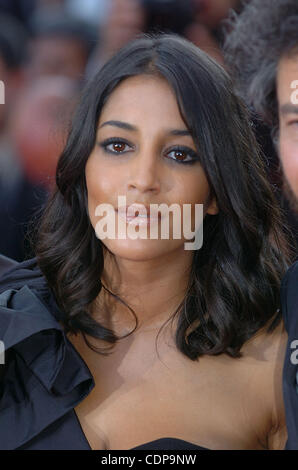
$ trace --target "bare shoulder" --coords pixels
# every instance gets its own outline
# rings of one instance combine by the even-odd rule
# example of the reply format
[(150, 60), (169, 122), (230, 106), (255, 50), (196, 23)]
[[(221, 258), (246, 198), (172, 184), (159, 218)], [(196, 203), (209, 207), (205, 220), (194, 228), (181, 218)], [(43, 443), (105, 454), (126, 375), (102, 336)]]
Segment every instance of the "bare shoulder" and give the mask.
[(282, 377), (288, 339), (288, 335), (284, 325), (283, 318), (271, 333), (267, 331), (270, 322), (245, 344), (244, 352), (247, 357), (253, 356), (257, 360), (260, 365), (260, 372), (259, 376), (262, 384), (262, 389), (268, 405), (268, 414), (269, 420), (266, 433), (264, 439), (267, 443), (268, 449), (275, 450), (283, 450), (285, 446), (287, 438), (287, 433), (284, 404), (283, 393)]
[(243, 345), (241, 352), (242, 351), (246, 357), (253, 357), (257, 360), (263, 362), (268, 366), (275, 367), (284, 362), (285, 353), (288, 339), (288, 335), (284, 324), (283, 317), (273, 331), (267, 332), (268, 328), (272, 320), (271, 320)]

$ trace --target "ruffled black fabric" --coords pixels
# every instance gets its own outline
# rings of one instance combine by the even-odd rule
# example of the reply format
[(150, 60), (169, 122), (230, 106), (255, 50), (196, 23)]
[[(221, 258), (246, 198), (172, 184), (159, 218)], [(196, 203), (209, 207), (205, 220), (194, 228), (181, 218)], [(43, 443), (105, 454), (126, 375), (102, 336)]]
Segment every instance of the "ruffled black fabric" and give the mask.
[(285, 408), (288, 437), (285, 450), (298, 450), (298, 261), (290, 267), (282, 282), (281, 289), (281, 302), (283, 318), (288, 335), (288, 340), (285, 359), (283, 369), (283, 393)]
[(55, 300), (55, 298), (51, 290), (48, 285), (46, 280), (37, 263), (36, 257), (30, 259), (17, 264), (17, 265), (5, 273), (0, 279), (0, 293), (1, 293), (9, 289), (19, 289), (25, 285), (34, 291), (34, 292), (51, 312), (58, 321), (62, 318), (62, 313), (59, 309)]
[(36, 258), (22, 263), (0, 279), (0, 340), (4, 342), (5, 356), (4, 372), (0, 384), (0, 449), (17, 449), (25, 444), (69, 412), (90, 393), (94, 386), (94, 380), (86, 364), (67, 338), (59, 322), (59, 310), (51, 291), (47, 286), (46, 281), (36, 264)]

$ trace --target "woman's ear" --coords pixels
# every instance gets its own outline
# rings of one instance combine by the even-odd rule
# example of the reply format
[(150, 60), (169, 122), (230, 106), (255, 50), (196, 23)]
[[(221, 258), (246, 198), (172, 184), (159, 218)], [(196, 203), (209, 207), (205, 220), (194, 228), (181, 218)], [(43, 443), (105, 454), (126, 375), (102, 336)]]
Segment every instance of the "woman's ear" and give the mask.
[(217, 204), (216, 197), (214, 196), (209, 203), (208, 208), (206, 212), (207, 214), (214, 215), (218, 214), (219, 210)]

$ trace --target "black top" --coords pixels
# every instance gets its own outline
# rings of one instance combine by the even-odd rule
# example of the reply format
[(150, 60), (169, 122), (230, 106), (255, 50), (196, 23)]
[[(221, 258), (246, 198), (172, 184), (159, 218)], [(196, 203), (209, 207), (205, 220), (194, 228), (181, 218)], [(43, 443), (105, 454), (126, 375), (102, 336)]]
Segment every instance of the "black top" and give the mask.
[[(74, 409), (90, 392), (95, 384), (89, 368), (66, 336), (59, 322), (62, 318), (62, 313), (59, 309), (52, 293), (33, 258), (20, 264), (0, 279), (0, 339), (5, 345), (5, 360), (4, 369), (0, 383), (0, 449), (79, 450), (91, 450)], [(285, 325), (289, 335), (283, 373), (283, 387), (288, 433), (288, 438), (285, 449), (298, 449), (298, 365), (290, 361), (293, 350), (291, 342), (298, 339), (298, 263), (294, 263), (283, 280), (281, 298)], [(187, 449), (209, 450), (180, 439), (166, 437), (143, 444), (132, 449), (152, 449), (163, 450)]]
[[(0, 285), (0, 339), (5, 345), (5, 362), (2, 366), (2, 377), (0, 381), (0, 450), (18, 449), (27, 450), (92, 450), (84, 434), (74, 408), (79, 403), (88, 395), (95, 385), (91, 372), (82, 358), (66, 336), (59, 322), (62, 316), (53, 295), (33, 258), (22, 263), (1, 278)], [(171, 450), (176, 449), (209, 450), (183, 440), (169, 437), (165, 437), (138, 446), (132, 449), (158, 449)]]

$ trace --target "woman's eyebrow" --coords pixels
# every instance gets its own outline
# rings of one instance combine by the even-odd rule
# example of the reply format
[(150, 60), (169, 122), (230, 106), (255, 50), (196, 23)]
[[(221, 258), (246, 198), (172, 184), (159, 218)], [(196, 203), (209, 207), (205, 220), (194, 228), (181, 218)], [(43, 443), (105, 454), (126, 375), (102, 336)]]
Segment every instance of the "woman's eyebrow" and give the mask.
[(176, 136), (191, 136), (191, 134), (186, 128), (185, 130), (173, 129), (174, 130), (170, 130), (169, 129), (168, 134)]
[(103, 127), (108, 125), (117, 127), (123, 129), (131, 131), (137, 131), (137, 127), (125, 122), (116, 120), (111, 120), (104, 122), (99, 128), (99, 129)]
[[(135, 133), (139, 129), (135, 126), (126, 122), (115, 120), (110, 120), (105, 122), (99, 127), (99, 129), (103, 127), (108, 125), (116, 127), (130, 131), (134, 131)], [(178, 136), (191, 136), (191, 133), (186, 129), (170, 129), (172, 130), (167, 131), (168, 134)]]

